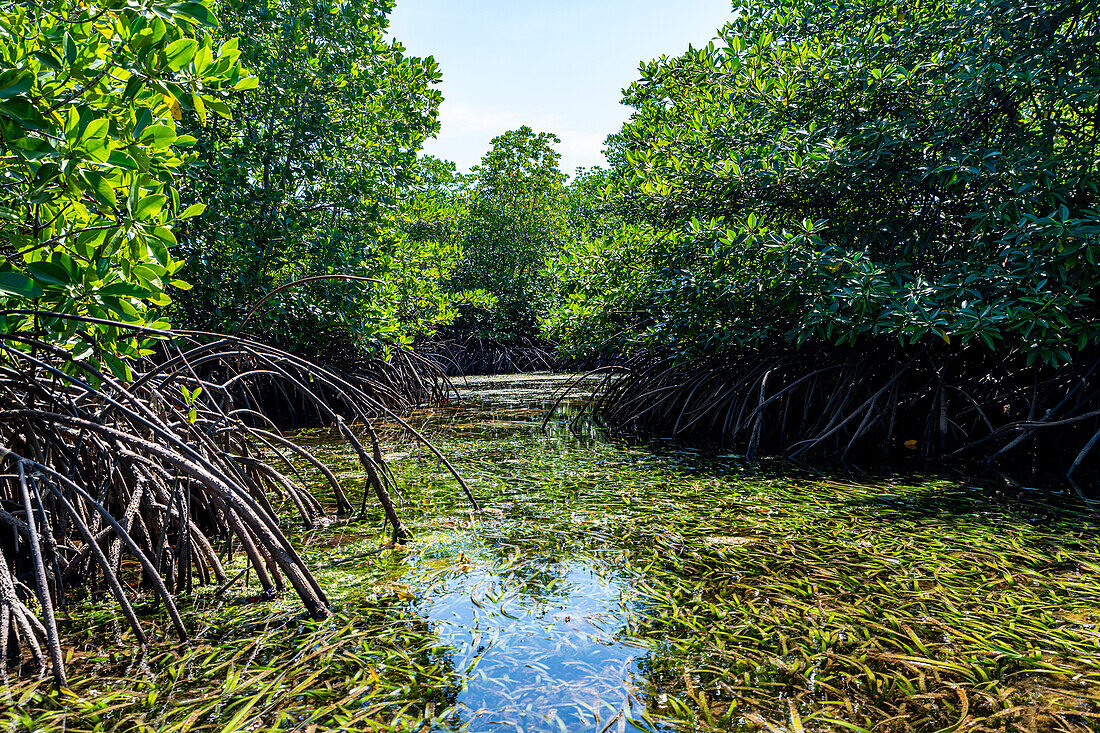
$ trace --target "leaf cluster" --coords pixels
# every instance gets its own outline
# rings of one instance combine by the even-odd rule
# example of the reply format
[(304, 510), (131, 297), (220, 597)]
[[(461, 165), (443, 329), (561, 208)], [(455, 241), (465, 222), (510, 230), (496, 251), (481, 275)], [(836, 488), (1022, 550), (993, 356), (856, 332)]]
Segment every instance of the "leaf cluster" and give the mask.
[(183, 264), (173, 256), (176, 222), (201, 212), (201, 205), (183, 206), (179, 190), (179, 168), (194, 158), (189, 149), (197, 141), (177, 126), (182, 114), (227, 114), (224, 96), (232, 90), (254, 86), (256, 79), (242, 72), (236, 40), (215, 41), (215, 18), (204, 2), (113, 0), (90, 4), (59, 0), (0, 2), (0, 257), (0, 330), (34, 330), (97, 366), (103, 359), (119, 377), (128, 373), (119, 355), (137, 356), (144, 346), (109, 325), (71, 319), (50, 319), (21, 313), (32, 310), (165, 327), (158, 314), (172, 300), (166, 291), (188, 285), (172, 278)]
[(629, 223), (602, 242), (579, 248), (570, 278), (585, 284), (553, 319), (561, 334), (583, 341), (614, 334), (623, 347), (664, 344), (691, 352), (772, 341), (852, 343), (887, 334), (912, 344), (928, 340), (1026, 348), (1033, 359), (1062, 363), (1097, 340), (1100, 233), (1100, 60), (1095, 40), (1100, 30), (1097, 5), (1076, 0), (946, 0), (901, 4), (856, 0), (758, 0), (744, 3), (713, 44), (643, 65), (640, 78), (625, 94), (633, 116), (610, 144), (620, 209)]
[(187, 169), (185, 186), (208, 205), (203, 215), (191, 221), (180, 237), (180, 255), (191, 271), (204, 273), (204, 280), (179, 304), (178, 321), (215, 330), (233, 330), (252, 303), (279, 286), (304, 277), (338, 273), (384, 279), (385, 287), (331, 280), (282, 291), (249, 323), (256, 336), (288, 348), (319, 354), (343, 338), (364, 345), (374, 340), (403, 341), (422, 324), (412, 322), (404, 289), (411, 263), (433, 258), (403, 236), (399, 201), (402, 190), (414, 183), (419, 145), (437, 129), (439, 71), (434, 59), (407, 56), (401, 44), (385, 35), (392, 3), (387, 0), (269, 2), (265, 0), (221, 0), (218, 8), (224, 36), (239, 36), (243, 61), (261, 77), (259, 88), (231, 97), (232, 121), (184, 117), (199, 139), (199, 158)]
[(486, 291), (496, 297), (492, 308), (467, 308), (457, 325), (462, 330), (480, 333), (504, 340), (537, 334), (539, 320), (549, 309), (557, 289), (544, 267), (545, 260), (562, 247), (569, 235), (565, 178), (558, 167), (560, 156), (553, 146), (561, 141), (556, 135), (524, 126), (495, 137), (489, 150), (473, 170), (467, 197), (467, 215), (461, 238), (461, 253), (454, 279), (456, 288)]

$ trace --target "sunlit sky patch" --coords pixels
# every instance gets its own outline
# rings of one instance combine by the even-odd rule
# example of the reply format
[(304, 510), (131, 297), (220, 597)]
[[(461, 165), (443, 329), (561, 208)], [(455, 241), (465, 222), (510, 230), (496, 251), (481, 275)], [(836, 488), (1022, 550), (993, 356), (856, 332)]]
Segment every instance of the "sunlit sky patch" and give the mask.
[(478, 162), (494, 135), (527, 124), (539, 131), (555, 132), (561, 139), (562, 171), (572, 172), (575, 167), (603, 164), (602, 146), (607, 135), (618, 130), (630, 111), (620, 104), (621, 90), (637, 78), (638, 62), (707, 43), (722, 24), (732, 17), (730, 0), (397, 0), (390, 31), (415, 55), (433, 55), (442, 67), (444, 103), (441, 109), (442, 129), (437, 139), (428, 142), (424, 151), (454, 161), (465, 171)]

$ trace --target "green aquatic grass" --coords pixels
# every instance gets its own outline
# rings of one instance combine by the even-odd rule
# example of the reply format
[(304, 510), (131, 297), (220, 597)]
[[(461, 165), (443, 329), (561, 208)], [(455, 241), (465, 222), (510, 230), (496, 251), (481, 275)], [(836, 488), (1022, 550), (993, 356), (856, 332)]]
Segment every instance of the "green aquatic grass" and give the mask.
[[(8, 684), (7, 726), (32, 730), (500, 730), (801, 731), (1092, 730), (1100, 725), (1100, 535), (1096, 518), (1083, 503), (1047, 493), (984, 487), (937, 477), (828, 477), (782, 466), (746, 467), (735, 460), (604, 444), (588, 428), (572, 433), (564, 416), (539, 433), (547, 383), (523, 390), (505, 382), (491, 404), (418, 413), (413, 419), (462, 470), (488, 511), (472, 516), (458, 488), (433, 457), (391, 431), (387, 446), (414, 540), (404, 546), (386, 547), (379, 517), (333, 524), (300, 536), (304, 554), (339, 609), (335, 620), (303, 621), (289, 601), (258, 602), (242, 584), (217, 600), (211, 592), (197, 597), (187, 614), (196, 638), (187, 649), (162, 640), (137, 657), (116, 621), (95, 605), (76, 609), (72, 626), (87, 633), (73, 650), (71, 694), (31, 680)], [(352, 461), (318, 433), (307, 438), (353, 481)]]

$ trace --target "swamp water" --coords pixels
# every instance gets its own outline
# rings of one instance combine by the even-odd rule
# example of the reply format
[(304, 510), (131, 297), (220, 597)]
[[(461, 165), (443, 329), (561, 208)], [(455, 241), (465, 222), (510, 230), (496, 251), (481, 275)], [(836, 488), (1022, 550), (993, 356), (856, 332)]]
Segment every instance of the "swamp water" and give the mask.
[[(634, 448), (607, 442), (567, 404), (539, 429), (561, 377), (529, 375), (469, 380), (458, 407), (414, 413), (409, 423), (429, 436), (466, 478), (486, 511), (470, 513), (460, 489), (432, 455), (391, 426), (382, 432), (414, 540), (395, 547), (382, 546), (378, 522), (339, 522), (301, 535), (303, 552), (339, 613), (324, 622), (304, 621), (292, 597), (267, 602), (240, 585), (222, 596), (199, 594), (189, 612), (194, 639), (181, 645), (163, 629), (145, 654), (138, 654), (110, 608), (91, 605), (70, 610), (71, 692), (32, 680), (11, 681), (3, 690), (9, 730), (239, 731), (406, 730), (533, 731), (1098, 730), (1100, 721), (1100, 526), (1087, 503), (1021, 489), (992, 490), (943, 479), (906, 477), (838, 478), (684, 452)], [(361, 489), (353, 457), (317, 432), (301, 437), (339, 468), (346, 489)], [(151, 607), (142, 622), (161, 623)]]

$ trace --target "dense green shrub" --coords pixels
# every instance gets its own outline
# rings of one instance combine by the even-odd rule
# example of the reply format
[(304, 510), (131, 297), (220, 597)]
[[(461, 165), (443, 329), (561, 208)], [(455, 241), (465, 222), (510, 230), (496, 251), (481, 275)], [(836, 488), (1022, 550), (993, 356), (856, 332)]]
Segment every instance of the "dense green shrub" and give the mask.
[(622, 347), (663, 344), (693, 353), (771, 341), (852, 343), (883, 334), (911, 343), (930, 340), (1025, 347), (1033, 360), (1068, 361), (1076, 350), (1097, 343), (1100, 152), (1100, 12), (1095, 3), (1070, 0), (941, 0), (919, 3), (883, 3), (866, 0), (763, 0), (744, 4), (713, 45), (647, 64), (625, 98), (635, 111), (611, 148), (619, 179), (618, 204), (634, 223), (601, 241), (577, 246), (562, 265), (580, 286), (554, 315), (556, 332), (590, 347), (608, 338)]
[(552, 133), (536, 133), (529, 127), (525, 126), (493, 138), (490, 149), (474, 169), (467, 190), (467, 208), (461, 238), (461, 253), (454, 279), (454, 288), (483, 290), (496, 298), (494, 306), (466, 308), (458, 324), (459, 329), (505, 340), (537, 334), (539, 318), (548, 312), (557, 290), (544, 268), (545, 259), (564, 245), (568, 232), (565, 179), (558, 166), (560, 156), (552, 146), (561, 141)]
[(392, 0), (353, 0), (337, 3), (320, 0), (220, 0), (223, 35), (239, 35), (243, 61), (261, 77), (259, 89), (232, 97), (225, 110), (233, 119), (186, 115), (198, 138), (199, 157), (186, 171), (187, 189), (208, 206), (180, 237), (180, 254), (196, 277), (196, 286), (177, 311), (178, 321), (218, 330), (234, 330), (251, 304), (274, 288), (303, 277), (338, 273), (379, 278), (385, 285), (339, 280), (317, 281), (280, 292), (248, 326), (256, 335), (289, 348), (318, 352), (349, 338), (359, 344), (408, 341), (413, 333), (430, 329), (449, 307), (438, 265), (454, 257), (403, 236), (399, 199), (403, 190), (415, 185), (417, 149), (437, 128), (439, 71), (433, 59), (406, 56), (400, 43), (385, 37)]
[(154, 1), (142, 4), (110, 0), (93, 7), (64, 0), (41, 2), (0, 2), (0, 253), (5, 257), (0, 267), (0, 330), (9, 334), (32, 328), (94, 367), (104, 363), (122, 377), (129, 373), (120, 356), (136, 356), (143, 346), (109, 325), (15, 314), (16, 310), (35, 309), (73, 316), (166, 326), (157, 316), (170, 301), (169, 288), (187, 284), (172, 279), (182, 265), (175, 250), (178, 222), (200, 210), (189, 196), (180, 196), (179, 167), (193, 160), (195, 139), (176, 127), (182, 111), (221, 109), (228, 90), (254, 87), (256, 78), (241, 73), (236, 39), (215, 37), (213, 15), (204, 3)]
[(470, 177), (457, 172), (455, 163), (426, 155), (418, 160), (416, 181), (403, 187), (399, 197), (398, 214), (405, 247), (394, 253), (386, 281), (395, 288), (396, 317), (401, 323), (421, 325), (412, 335), (430, 335), (438, 328), (450, 325), (463, 309), (492, 307), (494, 298), (482, 290), (464, 290), (453, 282), (461, 256), (462, 242), (469, 224)]

